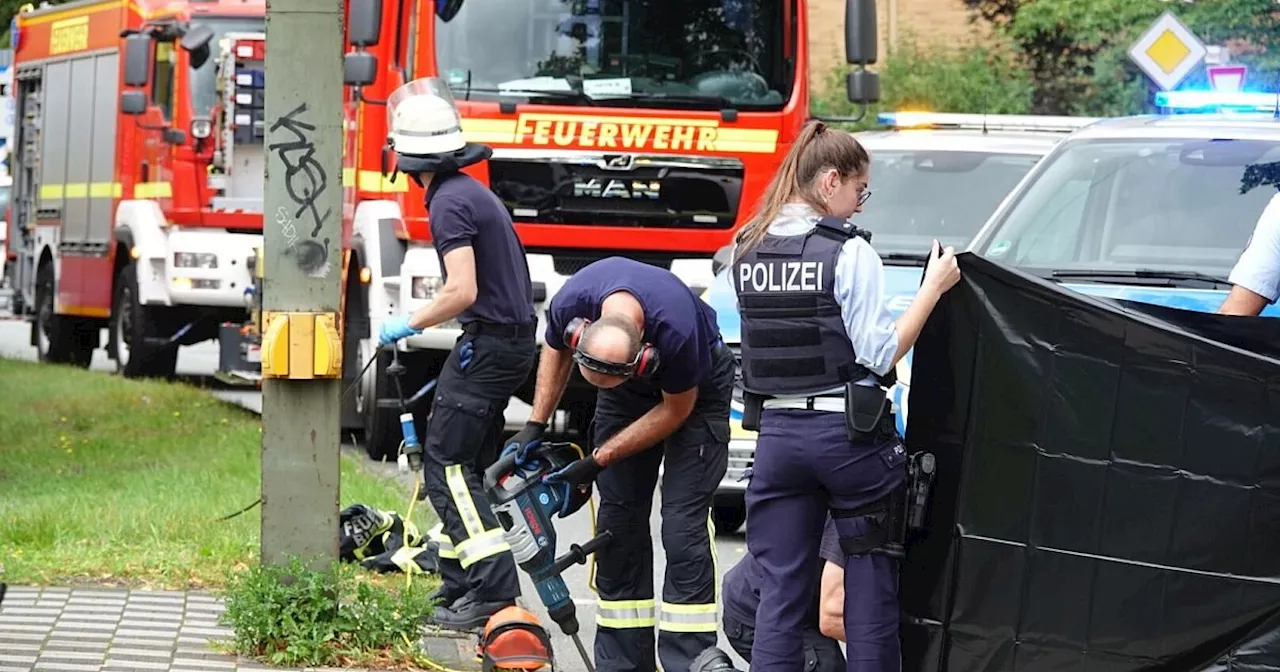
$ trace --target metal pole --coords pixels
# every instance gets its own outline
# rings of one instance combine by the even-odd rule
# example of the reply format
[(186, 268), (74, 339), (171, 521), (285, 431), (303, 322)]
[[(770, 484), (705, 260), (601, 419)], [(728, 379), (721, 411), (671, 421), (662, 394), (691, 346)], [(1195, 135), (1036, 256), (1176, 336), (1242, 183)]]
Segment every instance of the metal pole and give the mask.
[(304, 558), (313, 569), (326, 568), (338, 555), (340, 371), (342, 350), (336, 329), (340, 301), (342, 202), (341, 182), (343, 127), (343, 0), (270, 0), (266, 13), (266, 90), (264, 132), (267, 157), (264, 201), (263, 398), (261, 562), (284, 565), (292, 555)]

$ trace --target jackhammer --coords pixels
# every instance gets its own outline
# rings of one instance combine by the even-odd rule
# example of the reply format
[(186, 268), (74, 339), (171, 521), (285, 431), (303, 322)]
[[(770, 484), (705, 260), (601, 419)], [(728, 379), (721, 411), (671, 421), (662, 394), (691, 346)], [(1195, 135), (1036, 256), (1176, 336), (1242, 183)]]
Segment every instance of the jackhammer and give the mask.
[(574, 642), (588, 670), (594, 672), (594, 666), (578, 635), (579, 629), (575, 606), (561, 573), (573, 565), (585, 563), (588, 556), (611, 541), (612, 533), (607, 530), (581, 545), (573, 544), (565, 555), (556, 559), (556, 535), (551, 517), (561, 509), (563, 500), (558, 489), (543, 483), (544, 477), (580, 458), (582, 451), (573, 443), (542, 443), (524, 463), (518, 464), (516, 452), (505, 454), (485, 471), (483, 484), (494, 513), (504, 530), (504, 535), (520, 568), (529, 574), (549, 615)]

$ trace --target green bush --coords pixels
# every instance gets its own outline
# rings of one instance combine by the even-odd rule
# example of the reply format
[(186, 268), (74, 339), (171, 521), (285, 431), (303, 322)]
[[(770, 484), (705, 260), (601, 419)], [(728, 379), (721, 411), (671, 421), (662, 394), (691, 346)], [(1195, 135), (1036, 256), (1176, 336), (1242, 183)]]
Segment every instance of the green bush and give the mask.
[[(1000, 49), (977, 45), (959, 49), (946, 49), (933, 45), (924, 45), (908, 34), (875, 68), (880, 77), (881, 101), (868, 109), (867, 116), (858, 126), (863, 127), (873, 126), (876, 112), (880, 110), (920, 109), (941, 112), (1009, 114), (1021, 114), (1030, 111), (1032, 87), (1028, 73)], [(831, 72), (824, 95), (813, 100), (810, 110), (817, 116), (854, 116), (860, 107), (847, 101), (845, 83), (848, 67), (840, 67)]]
[[(1273, 90), (1280, 75), (1280, 19), (1274, 0), (1198, 0), (1193, 3), (1171, 3), (1161, 0), (965, 0), (978, 17), (991, 23), (999, 34), (1009, 37), (1028, 68), (1034, 87), (1034, 112), (1046, 114), (1078, 114), (1102, 116), (1136, 114), (1151, 110), (1152, 84), (1128, 57), (1127, 50), (1158, 16), (1169, 9), (1207, 44), (1227, 45), (1234, 61), (1250, 66), (1248, 85)], [(1199, 66), (1178, 88), (1203, 88), (1208, 85), (1204, 66)]]
[(236, 653), (264, 660), (275, 666), (334, 666), (388, 658), (412, 661), (421, 658), (417, 643), (422, 623), (433, 612), (433, 603), (426, 598), (432, 584), (418, 579), (407, 586), (403, 581), (379, 581), (354, 565), (337, 563), (328, 571), (313, 571), (295, 558), (285, 567), (262, 565), (228, 576), (222, 620), (235, 630), (232, 647)]

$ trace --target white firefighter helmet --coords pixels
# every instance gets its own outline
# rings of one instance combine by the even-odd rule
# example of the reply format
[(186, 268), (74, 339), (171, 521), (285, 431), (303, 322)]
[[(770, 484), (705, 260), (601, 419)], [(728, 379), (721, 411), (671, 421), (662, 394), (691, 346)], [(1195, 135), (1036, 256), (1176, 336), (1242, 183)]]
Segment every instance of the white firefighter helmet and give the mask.
[(419, 156), (424, 155), (450, 154), (464, 148), (466, 143), (462, 133), (460, 117), (447, 84), (437, 76), (415, 80), (405, 84), (394, 91), (387, 100), (388, 136), (393, 150), (399, 154)]

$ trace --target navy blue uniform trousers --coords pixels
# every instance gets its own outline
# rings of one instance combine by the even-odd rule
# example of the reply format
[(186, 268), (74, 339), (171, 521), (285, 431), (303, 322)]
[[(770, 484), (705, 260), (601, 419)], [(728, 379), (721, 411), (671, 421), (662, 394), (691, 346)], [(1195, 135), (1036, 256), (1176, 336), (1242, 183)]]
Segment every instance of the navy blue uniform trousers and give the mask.
[[(424, 477), (427, 494), (443, 526), (432, 535), (439, 546), (441, 575), (447, 601), (471, 592), (478, 601), (505, 601), (521, 595), (515, 561), (481, 484), (482, 471), (495, 462), (499, 453), (506, 405), (533, 369), (536, 347), (532, 328), (519, 336), (484, 333), (463, 333), (448, 356), (439, 377), (433, 404), (424, 432)], [(497, 332), (505, 327), (496, 325), (488, 328)]]
[[(850, 442), (842, 413), (793, 409), (767, 409), (762, 412), (752, 476), (746, 494), (748, 547), (763, 569), (760, 604), (756, 617), (751, 671), (801, 671), (804, 666), (803, 618), (820, 578), (812, 574), (818, 566), (818, 545), (828, 508), (849, 510), (880, 500), (902, 484), (906, 477), (906, 453), (899, 438), (876, 444)], [(846, 556), (844, 620), (848, 671), (896, 672), (900, 669), (899, 612), (897, 597), (897, 561), (876, 553)], [(841, 538), (863, 535), (871, 522), (864, 517), (836, 518), (835, 522)]]
[[(699, 652), (716, 644), (718, 627), (717, 579), (710, 513), (714, 494), (727, 469), (730, 407), (734, 377), (734, 356), (721, 344), (714, 353), (711, 377), (701, 385), (690, 417), (662, 443), (611, 465), (596, 478), (601, 501), (597, 528), (614, 532), (611, 543), (596, 553), (599, 601), (595, 647), (595, 668), (601, 672), (652, 672), (656, 670), (654, 624), (658, 623), (657, 652), (663, 670), (685, 672)], [(621, 386), (598, 391), (592, 442), (598, 446), (659, 403), (662, 394), (655, 382), (634, 378)], [(661, 489), (661, 534), (667, 562), (661, 608), (655, 603), (650, 515), (659, 469), (665, 461)]]

